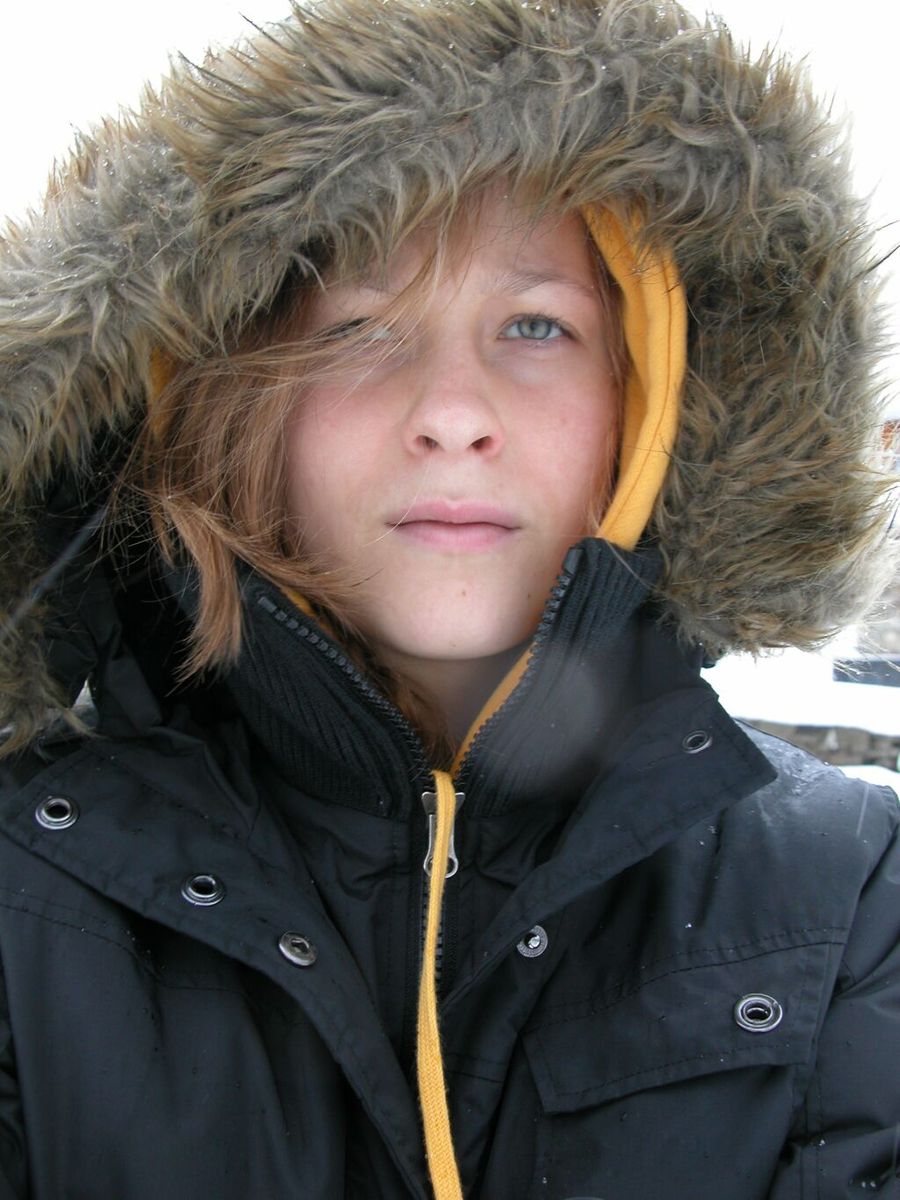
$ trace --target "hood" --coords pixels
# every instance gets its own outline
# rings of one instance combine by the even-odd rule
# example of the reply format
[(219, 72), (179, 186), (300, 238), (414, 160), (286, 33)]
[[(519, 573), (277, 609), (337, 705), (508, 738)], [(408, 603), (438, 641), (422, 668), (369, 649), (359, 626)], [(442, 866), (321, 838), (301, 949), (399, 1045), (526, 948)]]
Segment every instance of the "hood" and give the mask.
[(72, 700), (79, 670), (60, 682), (59, 653), (74, 594), (95, 595), (104, 547), (97, 537), (76, 542), (78, 570), (52, 567), (79, 531), (99, 525), (109, 487), (154, 389), (153, 364), (216, 353), (236, 327), (273, 299), (289, 272), (314, 274), (323, 247), (357, 243), (382, 253), (410, 195), (428, 212), (501, 172), (546, 197), (566, 197), (597, 223), (629, 231), (629, 274), (639, 281), (644, 261), (678, 271), (687, 304), (686, 366), (677, 436), (658, 446), (642, 416), (626, 415), (625, 439), (666, 458), (665, 479), (648, 494), (631, 472), (619, 509), (640, 492), (648, 509), (639, 522), (663, 559), (658, 601), (685, 638), (704, 643), (712, 654), (771, 645), (810, 645), (857, 615), (876, 589), (885, 487), (868, 466), (876, 419), (870, 253), (863, 211), (849, 193), (841, 149), (800, 73), (771, 53), (750, 61), (720, 24), (699, 25), (676, 5), (638, 0), (440, 0), (326, 0), (295, 8), (283, 22), (198, 67), (182, 63), (140, 109), (85, 135), (53, 180), (43, 210), (8, 230), (0, 252), (0, 606), (6, 620), (0, 644), (0, 718), (33, 733), (48, 710)]

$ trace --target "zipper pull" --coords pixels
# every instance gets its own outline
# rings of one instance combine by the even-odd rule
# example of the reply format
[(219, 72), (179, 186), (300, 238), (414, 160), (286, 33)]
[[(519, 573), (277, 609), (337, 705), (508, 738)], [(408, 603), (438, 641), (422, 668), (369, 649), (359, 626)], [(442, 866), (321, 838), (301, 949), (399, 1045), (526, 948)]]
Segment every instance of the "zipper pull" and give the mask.
[[(437, 825), (437, 792), (428, 791), (423, 793), (421, 798), (428, 822), (428, 846), (423, 865), (425, 874), (430, 877), (432, 869), (434, 844)], [(457, 871), (459, 865), (455, 850), (454, 837), (454, 828), (451, 828), (448, 858), (448, 867), (445, 878), (453, 876)], [(461, 792), (455, 792), (454, 826), (456, 817), (465, 799), (465, 794)]]

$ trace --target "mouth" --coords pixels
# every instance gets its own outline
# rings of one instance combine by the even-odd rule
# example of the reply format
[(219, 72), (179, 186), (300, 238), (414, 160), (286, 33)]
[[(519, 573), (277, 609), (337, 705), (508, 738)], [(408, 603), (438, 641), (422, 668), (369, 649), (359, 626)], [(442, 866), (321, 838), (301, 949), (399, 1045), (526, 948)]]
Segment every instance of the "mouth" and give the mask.
[(476, 551), (496, 548), (514, 536), (521, 527), (513, 514), (495, 506), (469, 502), (436, 501), (416, 504), (401, 512), (387, 522), (391, 531), (403, 540), (434, 548), (464, 551)]

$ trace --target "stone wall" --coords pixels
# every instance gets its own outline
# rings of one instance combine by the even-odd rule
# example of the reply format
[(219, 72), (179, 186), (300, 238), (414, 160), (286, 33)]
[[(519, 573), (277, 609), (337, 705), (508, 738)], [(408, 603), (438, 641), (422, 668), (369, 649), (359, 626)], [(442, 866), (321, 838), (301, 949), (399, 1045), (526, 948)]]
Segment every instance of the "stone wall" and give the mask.
[(878, 765), (893, 770), (900, 770), (900, 730), (895, 737), (873, 734), (863, 729), (822, 726), (787, 725), (755, 720), (753, 726), (783, 739), (810, 752), (822, 760), (835, 765), (858, 764)]

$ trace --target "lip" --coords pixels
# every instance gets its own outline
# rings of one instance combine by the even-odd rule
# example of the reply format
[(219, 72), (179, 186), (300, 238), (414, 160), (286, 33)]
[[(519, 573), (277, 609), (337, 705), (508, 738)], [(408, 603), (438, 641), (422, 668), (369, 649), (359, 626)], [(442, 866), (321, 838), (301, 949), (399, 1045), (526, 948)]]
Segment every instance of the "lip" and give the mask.
[(467, 551), (476, 551), (496, 548), (515, 534), (520, 526), (513, 514), (496, 506), (475, 502), (457, 502), (437, 500), (419, 502), (397, 513), (386, 522), (393, 533), (405, 540), (437, 548)]

